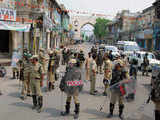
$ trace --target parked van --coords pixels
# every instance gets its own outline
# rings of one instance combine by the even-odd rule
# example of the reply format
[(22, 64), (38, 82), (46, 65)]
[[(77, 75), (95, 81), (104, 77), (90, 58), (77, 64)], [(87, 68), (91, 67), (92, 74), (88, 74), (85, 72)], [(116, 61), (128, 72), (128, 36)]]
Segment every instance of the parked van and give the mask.
[(118, 49), (121, 51), (122, 54), (122, 52), (128, 56), (134, 52), (135, 51), (140, 51), (140, 48), (136, 42), (130, 41), (118, 41), (117, 44)]

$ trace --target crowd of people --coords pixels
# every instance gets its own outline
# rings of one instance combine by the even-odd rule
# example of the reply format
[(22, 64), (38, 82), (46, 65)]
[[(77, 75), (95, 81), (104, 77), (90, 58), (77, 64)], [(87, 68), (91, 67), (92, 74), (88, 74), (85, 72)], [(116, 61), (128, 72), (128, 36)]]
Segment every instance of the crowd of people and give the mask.
[[(123, 120), (123, 112), (125, 107), (124, 102), (124, 98), (130, 101), (135, 99), (136, 88), (138, 67), (138, 61), (133, 58), (129, 63), (126, 55), (125, 54), (114, 56), (114, 60), (113, 58), (112, 51), (105, 51), (96, 47), (92, 47), (90, 51), (86, 57), (84, 53), (82, 48), (78, 50), (69, 48), (63, 48), (61, 51), (57, 49), (50, 50), (46, 52), (43, 48), (40, 48), (40, 51), (38, 55), (33, 55), (26, 49), (23, 50), (23, 54), (22, 58), (18, 60), (13, 68), (13, 79), (21, 79), (22, 83), (21, 99), (23, 100), (27, 99), (27, 95), (28, 96), (32, 97), (33, 101), (33, 105), (32, 109), (36, 109), (39, 114), (42, 110), (43, 104), (43, 97), (41, 89), (43, 86), (45, 76), (47, 76), (47, 91), (49, 92), (55, 89), (55, 82), (59, 79), (58, 76), (57, 70), (61, 65), (66, 66), (65, 73), (60, 82), (59, 87), (61, 91), (66, 93), (67, 95), (66, 103), (65, 107), (65, 111), (61, 113), (64, 117), (70, 113), (71, 100), (73, 96), (75, 106), (75, 114), (74, 118), (76, 119), (79, 117), (80, 107), (79, 93), (82, 91), (84, 85), (84, 81), (81, 77), (85, 74), (82, 74), (82, 70), (84, 67), (86, 72), (85, 76), (85, 80), (90, 82), (90, 95), (95, 95), (99, 92), (96, 89), (96, 84), (97, 74), (100, 74), (104, 76), (103, 78), (104, 90), (103, 95), (107, 96), (110, 91), (110, 103), (109, 108), (110, 114), (106, 117), (112, 118), (116, 102), (120, 103), (119, 104), (119, 118)], [(142, 75), (146, 74), (148, 77), (148, 68), (149, 62), (146, 54), (143, 64), (144, 64), (144, 69)], [(155, 101), (156, 108), (155, 112), (155, 116), (156, 120), (160, 117), (160, 102)], [(155, 91), (154, 81), (151, 82), (154, 87), (154, 93), (152, 91), (152, 96), (159, 91)], [(153, 77), (152, 75), (152, 79), (158, 79), (157, 76)], [(129, 88), (126, 91), (126, 86)]]

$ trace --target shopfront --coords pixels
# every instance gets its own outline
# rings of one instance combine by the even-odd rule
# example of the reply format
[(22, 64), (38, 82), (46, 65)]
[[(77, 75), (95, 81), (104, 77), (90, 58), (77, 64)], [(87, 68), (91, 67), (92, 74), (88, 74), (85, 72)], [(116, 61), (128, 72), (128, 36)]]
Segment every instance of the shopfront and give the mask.
[(146, 46), (147, 50), (151, 51), (153, 48), (153, 29), (147, 29), (145, 30), (144, 31), (144, 37), (146, 41)]

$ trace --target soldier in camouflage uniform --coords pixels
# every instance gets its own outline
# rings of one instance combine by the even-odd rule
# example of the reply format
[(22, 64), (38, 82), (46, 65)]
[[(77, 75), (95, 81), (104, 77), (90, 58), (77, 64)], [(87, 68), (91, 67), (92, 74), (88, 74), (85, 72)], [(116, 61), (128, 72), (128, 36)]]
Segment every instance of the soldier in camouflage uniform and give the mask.
[(27, 98), (27, 96), (31, 96), (30, 81), (30, 68), (31, 64), (29, 60), (29, 59), (31, 56), (31, 54), (24, 54), (23, 57), (23, 59), (18, 62), (18, 63), (20, 67), (20, 79), (22, 82), (22, 86), (21, 97), (19, 97), (23, 100)]
[(31, 59), (32, 59), (32, 64), (30, 68), (30, 82), (32, 93), (33, 105), (32, 109), (37, 109), (37, 111), (39, 114), (42, 110), (43, 102), (43, 98), (41, 90), (41, 88), (43, 85), (44, 72), (43, 69), (42, 65), (38, 62), (38, 55), (33, 55)]
[(66, 111), (61, 113), (63, 116), (69, 115), (70, 111), (70, 105), (72, 97), (73, 97), (75, 105), (75, 114), (74, 118), (77, 119), (79, 117), (80, 107), (80, 103), (78, 99), (79, 93), (79, 91), (80, 93), (83, 87), (83, 83), (81, 77), (82, 79), (81, 72), (81, 71), (79, 67), (79, 63), (78, 65), (76, 59), (71, 59), (69, 62), (68, 70), (66, 71), (65, 75), (62, 79), (60, 84), (60, 88), (63, 93), (63, 91), (67, 94), (66, 107), (65, 105)]
[(123, 115), (122, 117), (124, 107), (123, 96), (125, 93), (125, 87), (123, 81), (124, 83), (126, 79), (127, 82), (129, 80), (129, 76), (127, 72), (123, 67), (123, 63), (119, 61), (116, 64), (115, 62), (115, 66), (113, 70), (112, 71), (112, 78), (110, 84), (110, 86), (112, 86), (116, 84), (118, 84), (112, 88), (111, 91), (110, 107), (110, 114), (108, 115), (108, 119), (109, 118), (113, 117), (113, 113), (115, 105), (118, 100), (119, 104), (119, 118), (122, 119), (123, 119)]
[(107, 91), (106, 91), (109, 86), (110, 81), (112, 76), (112, 63), (110, 59), (109, 60), (109, 56), (108, 53), (105, 53), (104, 58), (104, 78), (103, 83), (105, 88), (104, 91), (103, 95), (106, 96), (107, 96)]

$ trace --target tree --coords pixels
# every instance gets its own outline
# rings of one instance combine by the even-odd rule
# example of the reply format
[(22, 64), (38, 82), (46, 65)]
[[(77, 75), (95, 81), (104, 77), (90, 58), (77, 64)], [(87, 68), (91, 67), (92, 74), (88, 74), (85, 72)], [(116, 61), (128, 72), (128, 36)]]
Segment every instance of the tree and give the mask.
[(106, 31), (107, 25), (110, 21), (110, 20), (102, 18), (98, 18), (97, 17), (96, 22), (94, 25), (94, 33), (97, 39), (101, 40), (104, 39), (104, 38), (107, 34), (107, 29)]

